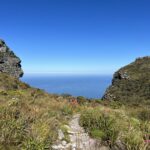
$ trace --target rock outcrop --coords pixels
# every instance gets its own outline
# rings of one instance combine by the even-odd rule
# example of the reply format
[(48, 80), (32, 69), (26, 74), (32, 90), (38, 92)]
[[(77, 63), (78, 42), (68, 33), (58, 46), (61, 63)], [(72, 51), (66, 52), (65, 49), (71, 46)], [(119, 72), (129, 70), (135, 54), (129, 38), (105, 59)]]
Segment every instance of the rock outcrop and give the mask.
[(120, 69), (115, 73), (113, 77), (112, 84), (106, 91), (103, 97), (103, 99), (111, 101), (119, 101), (127, 103), (125, 102), (142, 103), (140, 102), (150, 103), (150, 57), (142, 57), (144, 58), (139, 58), (135, 60), (136, 61)]
[(23, 76), (23, 72), (21, 68), (21, 60), (15, 55), (13, 51), (10, 50), (8, 46), (7, 46), (3, 40), (0, 40), (0, 72), (2, 73), (6, 73), (14, 77), (18, 78)]

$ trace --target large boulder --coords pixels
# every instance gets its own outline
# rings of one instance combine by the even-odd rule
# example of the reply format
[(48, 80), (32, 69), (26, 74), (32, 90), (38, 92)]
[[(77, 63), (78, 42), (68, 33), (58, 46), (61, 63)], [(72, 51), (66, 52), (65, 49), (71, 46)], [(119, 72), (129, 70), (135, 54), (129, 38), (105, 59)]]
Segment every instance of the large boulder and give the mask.
[(18, 78), (23, 76), (23, 72), (21, 68), (21, 60), (15, 55), (13, 51), (10, 50), (8, 46), (7, 46), (3, 40), (0, 40), (0, 72), (2, 73), (6, 73), (14, 77)]
[(113, 77), (112, 84), (106, 91), (103, 97), (103, 99), (111, 101), (119, 101), (127, 103), (128, 102), (139, 103), (144, 102), (148, 104), (150, 104), (150, 57), (142, 57), (144, 58), (139, 58), (137, 59), (132, 63), (120, 69), (116, 72), (115, 72)]

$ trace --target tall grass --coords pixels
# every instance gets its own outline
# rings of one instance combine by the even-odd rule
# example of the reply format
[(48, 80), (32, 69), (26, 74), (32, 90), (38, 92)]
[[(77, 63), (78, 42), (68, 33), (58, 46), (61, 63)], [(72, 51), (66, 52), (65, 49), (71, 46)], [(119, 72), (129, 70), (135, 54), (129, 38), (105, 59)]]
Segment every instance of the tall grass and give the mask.
[[(83, 112), (80, 119), (80, 125), (83, 126), (86, 131), (94, 138), (99, 139), (101, 143), (105, 144), (111, 148), (114, 148), (120, 146), (120, 150), (123, 147), (128, 150), (148, 150), (150, 147), (149, 143), (146, 143), (146, 138), (148, 141), (150, 137), (148, 135), (150, 134), (149, 130), (150, 124), (149, 120), (144, 122), (137, 118), (132, 117), (128, 115), (128, 114), (125, 110), (121, 110), (111, 109), (106, 107), (102, 107), (98, 107), (93, 109), (93, 108), (88, 109)], [(117, 144), (120, 143), (122, 144)]]
[(67, 101), (67, 100), (59, 96), (46, 94), (40, 90), (30, 88), (27, 90), (7, 91), (5, 95), (0, 95), (0, 132), (0, 149), (14, 149), (34, 150), (51, 149), (51, 145), (57, 140), (57, 131), (63, 124), (67, 124), (69, 117), (73, 112), (71, 105)]

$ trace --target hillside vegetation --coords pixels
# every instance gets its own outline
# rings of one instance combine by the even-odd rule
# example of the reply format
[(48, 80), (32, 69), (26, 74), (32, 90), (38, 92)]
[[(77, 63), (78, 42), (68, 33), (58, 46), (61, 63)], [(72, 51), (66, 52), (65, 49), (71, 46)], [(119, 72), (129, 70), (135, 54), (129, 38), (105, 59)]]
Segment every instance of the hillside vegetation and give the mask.
[[(59, 142), (64, 143), (70, 143), (69, 132), (67, 126), (75, 113), (80, 117), (80, 124), (85, 130), (93, 139), (97, 141), (98, 145), (103, 146), (109, 150), (150, 150), (150, 57), (139, 58), (134, 62), (122, 68), (114, 74), (112, 85), (107, 90), (102, 100), (94, 99), (90, 100), (81, 96), (77, 97), (73, 97), (67, 94), (59, 95), (49, 94), (39, 89), (33, 88), (29, 85), (18, 80), (18, 78), (23, 75), (20, 63), (20, 59), (12, 52), (9, 49), (4, 42), (0, 39), (0, 53), (1, 55), (0, 60), (0, 103), (0, 150), (44, 150), (48, 149), (51, 150), (55, 143), (56, 148)], [(64, 135), (60, 142), (59, 136), (60, 138), (59, 132)], [(8, 51), (11, 55), (7, 55)], [(78, 122), (75, 124), (79, 125)], [(97, 150), (96, 148), (92, 150)]]
[(0, 81), (1, 79), (0, 89), (0, 149), (5, 150), (40, 150), (51, 149), (52, 145), (57, 141), (58, 137), (58, 130), (61, 129), (64, 133), (65, 136), (63, 140), (67, 142), (70, 140), (64, 127), (64, 125), (67, 125), (73, 114), (77, 113), (81, 113), (80, 123), (91, 137), (97, 139), (97, 142), (113, 150), (146, 150), (150, 149), (149, 144), (147, 141), (150, 140), (150, 112), (147, 106), (128, 106), (121, 103), (114, 102), (110, 102), (98, 100), (87, 100), (83, 97), (77, 97), (77, 103), (72, 103), (68, 101), (73, 98), (69, 95), (64, 95), (62, 96), (49, 94), (39, 89), (33, 88), (26, 84), (21, 82), (17, 79), (9, 76), (5, 74), (0, 74)]
[(80, 125), (84, 127), (84, 128), (90, 135), (92, 137), (98, 140), (101, 144), (106, 146), (110, 148), (112, 150), (149, 150), (150, 148), (150, 142), (149, 144), (150, 136), (150, 110), (145, 107), (146, 106), (140, 107), (128, 107), (123, 105), (121, 106), (114, 102), (113, 104), (109, 103), (107, 106), (102, 103), (98, 106), (94, 107), (87, 107), (82, 113), (80, 119)]
[(43, 91), (39, 89), (32, 88), (16, 79), (5, 74), (0, 74), (0, 119), (0, 149), (9, 150), (18, 150), (22, 149), (29, 150), (34, 150), (51, 149), (52, 144), (57, 138), (57, 131), (63, 124), (67, 124), (69, 118), (73, 112), (71, 105), (67, 101), (66, 99), (61, 96), (53, 95), (48, 94)]
[(136, 61), (120, 69), (115, 73), (112, 81), (112, 85), (107, 89), (103, 99), (111, 101), (111, 100), (118, 101), (119, 101), (125, 104), (129, 103), (136, 104), (141, 104), (150, 105), (150, 57), (142, 57), (144, 58), (140, 58), (136, 59)]

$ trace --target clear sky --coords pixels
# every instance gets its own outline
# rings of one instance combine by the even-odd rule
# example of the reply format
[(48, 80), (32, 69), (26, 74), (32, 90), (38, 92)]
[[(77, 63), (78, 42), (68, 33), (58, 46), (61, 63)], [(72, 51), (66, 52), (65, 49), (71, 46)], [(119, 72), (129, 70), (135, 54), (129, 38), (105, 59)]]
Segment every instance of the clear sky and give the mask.
[(23, 69), (25, 73), (50, 73), (54, 72), (61, 73), (88, 73), (107, 74), (111, 74), (121, 67), (133, 61), (137, 57), (150, 55), (150, 0), (0, 0), (0, 38), (4, 39), (8, 45), (22, 60)]

